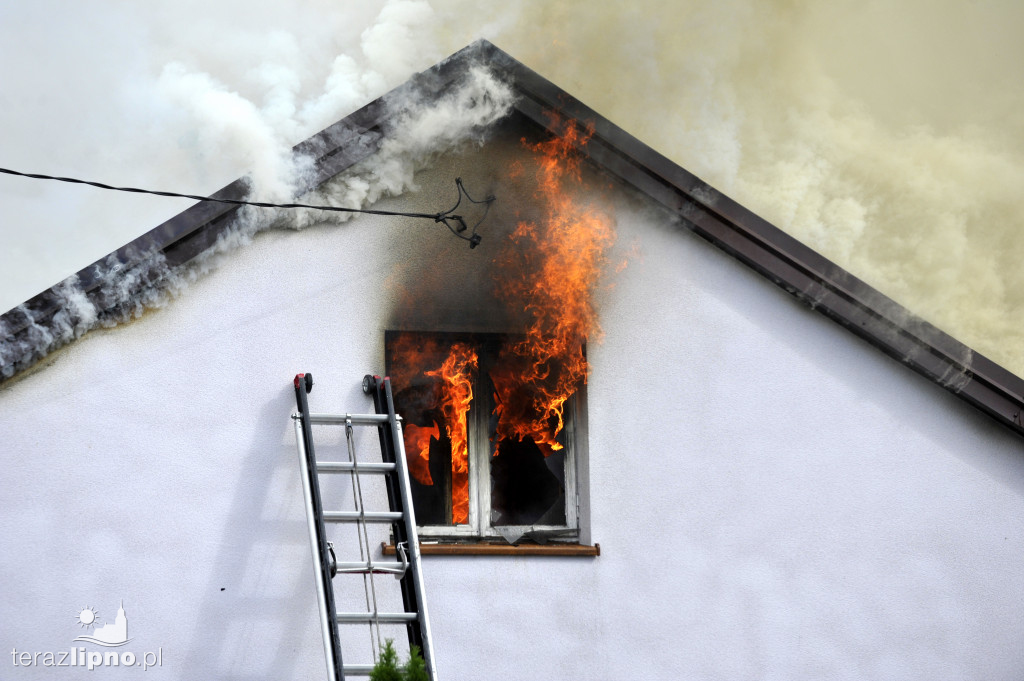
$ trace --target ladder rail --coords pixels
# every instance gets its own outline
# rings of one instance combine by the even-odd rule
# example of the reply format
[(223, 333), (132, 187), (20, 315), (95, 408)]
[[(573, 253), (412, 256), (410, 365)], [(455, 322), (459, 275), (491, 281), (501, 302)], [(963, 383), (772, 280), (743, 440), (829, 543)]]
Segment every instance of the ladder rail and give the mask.
[[(387, 417), (388, 405), (382, 378), (368, 374), (363, 377), (363, 391), (371, 396), (376, 412)], [(394, 432), (386, 423), (377, 429), (383, 461), (397, 465), (397, 459)], [(406, 611), (417, 611), (416, 582), (410, 569), (400, 580), (400, 584), (403, 606)], [(386, 476), (385, 485), (390, 509), (404, 509), (401, 487), (398, 479), (402, 477), (400, 473), (394, 476)], [(423, 638), (423, 630), (415, 623), (410, 622), (406, 627), (410, 645), (416, 645), (421, 651), (425, 649)], [(407, 525), (401, 522), (396, 522), (392, 524), (395, 546), (408, 545), (410, 536)]]
[(416, 611), (419, 615), (417, 622), (422, 634), (422, 653), (429, 677), (436, 681), (436, 667), (434, 662), (433, 649), (425, 598), (425, 587), (422, 576), (420, 551), (410, 479), (404, 446), (404, 438), (402, 432), (402, 425), (396, 414), (390, 379), (385, 376), (383, 384), (389, 419), (389, 425), (396, 450), (396, 463), (398, 467), (398, 477), (403, 506), (405, 511), (404, 518), (406, 533), (408, 539), (409, 571), (415, 584)]
[(337, 610), (334, 602), (330, 557), (323, 520), (323, 512), (316, 469), (316, 461), (306, 393), (313, 383), (300, 373), (294, 381), (298, 414), (293, 416), (298, 450), (304, 499), (306, 506), (307, 523), (313, 554), (316, 587), (327, 673), (329, 681), (344, 681), (344, 672), (336, 619), (332, 615)]

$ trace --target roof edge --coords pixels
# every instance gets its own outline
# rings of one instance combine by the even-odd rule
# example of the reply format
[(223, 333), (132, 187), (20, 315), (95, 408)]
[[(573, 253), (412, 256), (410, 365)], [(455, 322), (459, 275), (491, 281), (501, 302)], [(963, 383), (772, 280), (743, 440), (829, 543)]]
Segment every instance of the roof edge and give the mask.
[(538, 124), (551, 129), (550, 110), (564, 117), (593, 123), (595, 133), (581, 150), (598, 167), (639, 190), (679, 217), (683, 225), (754, 270), (810, 308), (839, 323), (880, 350), (1018, 433), (1024, 436), (1024, 380), (918, 316), (894, 300), (701, 180), (490, 43), (483, 42), (480, 49), (512, 76), (519, 99), (515, 108)]
[[(906, 308), (693, 175), (486, 40), (479, 40), (293, 148), (294, 153), (314, 158), (315, 174), (308, 191), (375, 152), (387, 135), (387, 122), (394, 113), (387, 103), (396, 98), (438, 96), (474, 63), (486, 63), (511, 85), (516, 95), (515, 110), (545, 129), (554, 129), (550, 112), (594, 125), (594, 134), (580, 151), (595, 165), (656, 201), (679, 219), (680, 223), (771, 281), (805, 305), (840, 324), (869, 343), (1016, 432), (1024, 436), (1024, 380), (914, 314)], [(101, 314), (119, 313), (103, 296), (104, 283), (120, 271), (142, 272), (143, 286), (159, 287), (160, 281), (145, 281), (154, 257), (175, 266), (185, 264), (213, 246), (237, 214), (238, 208), (200, 202), (75, 275), (86, 295), (101, 307)], [(0, 329), (13, 340), (59, 321), (67, 298), (61, 282), (0, 317)], [(249, 188), (243, 177), (221, 189), (215, 197), (244, 198)], [(79, 336), (74, 318), (61, 321), (73, 330), (66, 343)], [(17, 366), (16, 374), (40, 359), (35, 356)], [(11, 376), (0, 376), (0, 386)]]

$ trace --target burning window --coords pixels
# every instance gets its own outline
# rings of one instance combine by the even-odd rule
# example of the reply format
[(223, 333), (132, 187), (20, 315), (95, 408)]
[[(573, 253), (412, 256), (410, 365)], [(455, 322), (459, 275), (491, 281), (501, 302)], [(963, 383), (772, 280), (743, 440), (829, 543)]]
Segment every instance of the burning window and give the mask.
[[(491, 285), (484, 304), (492, 316), (486, 327), (503, 333), (469, 333), (393, 331), (385, 335), (386, 366), (395, 390), (396, 407), (405, 420), (405, 446), (414, 483), (416, 514), (425, 536), (456, 538), (516, 537), (532, 533), (535, 538), (576, 539), (580, 535), (577, 514), (578, 460), (584, 448), (581, 434), (588, 367), (585, 348), (600, 337), (593, 295), (609, 265), (607, 252), (615, 239), (612, 219), (600, 197), (583, 190), (578, 149), (586, 144), (587, 134), (570, 123), (555, 126), (559, 133), (535, 144), (522, 141), (529, 154), (510, 165), (510, 174), (500, 181), (517, 187), (522, 200), (507, 217), (508, 235), (485, 244), (476, 254), (488, 253), (487, 272)], [(428, 324), (431, 298), (446, 293), (423, 287), (410, 292), (406, 306)], [(477, 329), (477, 315), (467, 310), (463, 320)], [(445, 326), (458, 328), (459, 321), (449, 316)]]
[[(577, 402), (581, 397), (582, 377), (572, 377), (572, 370), (556, 369), (567, 377), (560, 387), (565, 394), (524, 389), (522, 377), (529, 373), (525, 337), (494, 334), (457, 334), (401, 331), (387, 333), (385, 341), (388, 369), (394, 383), (396, 408), (403, 415), (405, 447), (409, 463), (417, 520), (425, 536), (450, 537), (504, 537), (512, 542), (525, 533), (535, 538), (560, 537), (572, 539), (577, 537), (576, 452)], [(578, 361), (584, 362), (582, 345)]]

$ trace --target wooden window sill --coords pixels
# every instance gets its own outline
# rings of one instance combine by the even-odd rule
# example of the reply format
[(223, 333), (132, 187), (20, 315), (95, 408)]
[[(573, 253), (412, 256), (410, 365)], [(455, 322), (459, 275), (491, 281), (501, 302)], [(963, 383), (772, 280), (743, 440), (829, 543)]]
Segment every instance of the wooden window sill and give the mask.
[[(434, 555), (461, 556), (473, 555), (484, 556), (506, 555), (513, 556), (557, 556), (580, 557), (595, 557), (600, 555), (600, 544), (591, 545), (550, 543), (546, 544), (522, 544), (518, 545), (479, 543), (428, 543), (420, 542), (420, 552), (422, 556)], [(383, 555), (395, 555), (395, 547), (393, 543), (382, 542)]]

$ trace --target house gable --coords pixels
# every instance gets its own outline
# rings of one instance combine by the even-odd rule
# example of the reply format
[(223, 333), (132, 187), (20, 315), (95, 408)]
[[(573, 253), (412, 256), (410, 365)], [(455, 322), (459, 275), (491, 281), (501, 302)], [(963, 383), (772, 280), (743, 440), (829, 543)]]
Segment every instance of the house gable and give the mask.
[[(1011, 677), (1019, 667), (1021, 519), (1024, 515), (1024, 469), (1019, 437), (947, 393), (930, 387), (707, 241), (693, 237), (681, 213), (596, 164), (582, 169), (592, 194), (612, 204), (619, 253), (636, 254), (599, 295), (604, 340), (587, 345), (586, 442), (579, 458), (580, 543), (602, 545), (598, 557), (426, 557), (424, 569), (439, 672), (450, 678), (619, 678), (635, 674), (640, 659), (649, 678), (845, 677)], [(383, 368), (388, 328), (515, 332), (483, 287), (493, 247), (532, 194), (532, 175), (525, 173), (519, 191), (495, 182), (498, 200), (483, 229), (484, 243), (473, 251), (438, 227), (367, 214), (340, 226), (323, 222), (298, 233), (270, 229), (189, 287), (188, 294), (125, 329), (97, 333), (68, 347), (53, 365), (2, 390), (6, 493), (0, 511), (7, 549), (0, 560), (11, 595), (0, 607), (18, 651), (61, 650), (82, 628), (68, 613), (89, 605), (109, 617), (122, 599), (140, 652), (162, 647), (167, 674), (182, 678), (313, 678), (324, 670), (292, 421), (295, 372), (317, 376), (310, 409), (334, 412), (371, 410), (359, 378)], [(535, 140), (548, 121), (517, 110), (493, 129), (484, 146), (438, 157), (415, 177), (417, 189), (382, 199), (374, 208), (395, 209), (447, 201), (456, 170), (474, 190), (528, 156), (519, 138)], [(338, 429), (317, 439), (317, 454), (329, 461), (346, 457), (345, 439)], [(350, 508), (355, 493), (340, 475), (328, 492), (333, 508)], [(353, 662), (368, 653), (365, 627), (342, 646)], [(407, 290), (435, 305), (409, 320)], [(380, 452), (374, 433), (362, 431), (360, 455)], [(359, 585), (338, 585), (348, 599), (360, 601)]]
[[(514, 114), (548, 130), (554, 125), (552, 115), (593, 125), (593, 135), (581, 152), (597, 167), (643, 193), (677, 216), (683, 225), (747, 265), (807, 305), (1016, 432), (1024, 435), (1024, 380), (972, 350), (680, 167), (487, 41), (480, 40), (295, 147), (293, 153), (313, 159), (309, 190), (374, 154), (402, 120), (394, 101), (429, 101), (441, 97), (475, 64), (484, 64), (508, 83), (515, 95)], [(0, 317), (0, 328), (5, 338), (0, 348), (0, 384), (36, 363), (39, 359), (98, 324), (111, 325), (132, 314), (167, 286), (161, 271), (189, 263), (212, 248), (231, 229), (240, 209), (216, 203), (200, 203), (186, 210), (75, 275), (74, 295), (69, 295), (67, 282), (60, 283)], [(247, 181), (239, 179), (212, 195), (218, 198), (243, 199), (247, 193)], [(98, 320), (82, 319), (74, 300), (80, 289)], [(110, 283), (113, 274), (121, 280), (113, 293)], [(130, 273), (127, 291), (120, 273)]]

